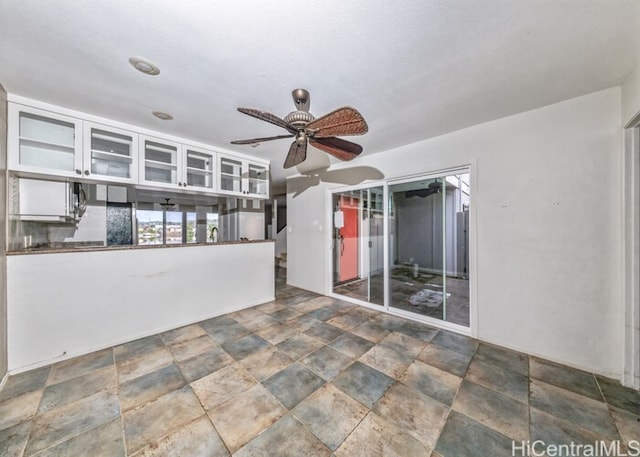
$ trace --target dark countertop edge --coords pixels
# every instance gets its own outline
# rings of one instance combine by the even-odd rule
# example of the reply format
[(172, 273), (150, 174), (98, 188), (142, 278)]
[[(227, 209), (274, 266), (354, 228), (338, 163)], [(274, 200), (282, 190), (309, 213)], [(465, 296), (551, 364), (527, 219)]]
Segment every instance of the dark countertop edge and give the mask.
[(206, 246), (220, 246), (244, 244), (269, 243), (274, 243), (274, 240), (270, 240), (230, 241), (226, 242), (210, 243), (173, 244), (165, 245), (134, 245), (112, 246), (98, 246), (71, 248), (49, 249), (45, 248), (41, 249), (28, 249), (17, 251), (7, 251), (6, 256), (21, 255), (46, 254), (65, 253), (93, 252), (102, 251), (140, 250), (151, 249), (178, 248), (203, 247)]

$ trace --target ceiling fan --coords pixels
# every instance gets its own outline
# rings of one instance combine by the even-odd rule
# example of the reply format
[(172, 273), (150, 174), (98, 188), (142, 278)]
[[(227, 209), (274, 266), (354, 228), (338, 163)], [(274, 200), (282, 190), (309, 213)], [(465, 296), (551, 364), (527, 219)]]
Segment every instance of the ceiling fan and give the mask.
[(349, 107), (339, 108), (317, 119), (309, 112), (310, 102), (310, 96), (308, 91), (304, 89), (295, 89), (292, 93), (293, 100), (297, 110), (290, 113), (282, 119), (268, 112), (246, 108), (237, 108), (240, 112), (286, 129), (290, 133), (271, 137), (232, 141), (231, 144), (255, 144), (267, 141), (295, 137), (284, 163), (285, 170), (301, 163), (306, 159), (308, 143), (313, 146), (341, 160), (346, 161), (356, 158), (362, 151), (362, 146), (336, 137), (348, 135), (360, 135), (368, 132), (368, 126), (362, 115), (356, 109)]

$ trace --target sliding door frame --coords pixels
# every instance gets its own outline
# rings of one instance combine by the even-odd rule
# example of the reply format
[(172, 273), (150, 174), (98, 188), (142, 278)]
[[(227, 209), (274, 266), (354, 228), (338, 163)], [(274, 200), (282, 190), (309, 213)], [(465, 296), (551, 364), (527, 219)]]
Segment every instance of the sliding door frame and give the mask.
[[(326, 243), (329, 255), (327, 265), (328, 273), (326, 277), (326, 295), (335, 298), (409, 319), (474, 337), (478, 337), (477, 282), (478, 275), (477, 266), (477, 205), (476, 160), (470, 163), (449, 168), (444, 168), (424, 173), (377, 181), (373, 181), (353, 186), (344, 186), (328, 189), (326, 193), (326, 208), (328, 209), (326, 217)], [(469, 313), (470, 325), (467, 327), (442, 320), (390, 307), (390, 288), (389, 203), (389, 186), (424, 179), (441, 178), (445, 176), (462, 172), (469, 173), (470, 187), (469, 244), (469, 263), (468, 267), (469, 281)], [(333, 292), (334, 244), (333, 197), (337, 193), (369, 189), (382, 186), (384, 203), (383, 218), (383, 271), (384, 305), (380, 305), (339, 294)]]

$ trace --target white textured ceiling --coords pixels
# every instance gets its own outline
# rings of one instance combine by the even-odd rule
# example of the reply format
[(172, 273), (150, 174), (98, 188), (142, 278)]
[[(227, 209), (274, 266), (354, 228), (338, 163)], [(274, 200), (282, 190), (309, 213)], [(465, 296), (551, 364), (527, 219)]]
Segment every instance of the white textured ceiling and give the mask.
[[(263, 144), (256, 148), (229, 145), (230, 140), (286, 133), (282, 129), (236, 112), (236, 107), (253, 107), (283, 116), (294, 109), (290, 92), (299, 86), (311, 91), (311, 111), (317, 117), (344, 104), (358, 108), (368, 121), (369, 133), (361, 137), (346, 138), (362, 144), (366, 152), (355, 162), (366, 163), (366, 155), (620, 84), (632, 69), (638, 56), (639, 0), (334, 0), (312, 1), (290, 0), (1, 0), (0, 5), (0, 81), (8, 92), (222, 147), (271, 159), (275, 181), (286, 176), (282, 166), (290, 142), (286, 139)], [(134, 70), (127, 61), (130, 56), (143, 56), (155, 62), (162, 70), (159, 76), (146, 76)], [(169, 111), (176, 119), (167, 123), (150, 116), (153, 110)]]

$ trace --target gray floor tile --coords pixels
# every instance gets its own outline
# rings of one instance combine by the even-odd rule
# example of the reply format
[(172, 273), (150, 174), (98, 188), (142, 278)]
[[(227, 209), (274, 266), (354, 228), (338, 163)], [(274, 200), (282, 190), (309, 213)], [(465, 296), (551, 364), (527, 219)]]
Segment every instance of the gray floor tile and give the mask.
[(120, 457), (125, 457), (125, 451), (121, 422), (120, 418), (116, 418), (60, 443), (36, 454), (34, 457), (58, 457), (81, 456)]
[(72, 378), (57, 384), (50, 385), (44, 390), (38, 411), (39, 414), (97, 393), (104, 390), (115, 392), (116, 382), (116, 370), (114, 364), (84, 375)]
[(354, 359), (343, 354), (335, 350), (328, 346), (325, 346), (317, 350), (299, 361), (327, 381), (330, 380), (352, 363)]
[(285, 308), (270, 314), (271, 318), (279, 322), (284, 322), (299, 316), (301, 315), (301, 313), (291, 308)]
[(474, 357), (475, 358), (506, 370), (514, 371), (525, 376), (529, 376), (529, 357), (525, 355), (508, 349), (485, 343), (480, 343)]
[(369, 409), (341, 391), (331, 384), (327, 384), (297, 405), (293, 412), (294, 416), (310, 428), (313, 434), (332, 450), (337, 448), (365, 416)]
[(22, 457), (32, 425), (31, 421), (26, 421), (0, 431), (0, 455), (7, 457)]
[(68, 379), (86, 374), (105, 367), (114, 363), (112, 348), (107, 349), (77, 357), (57, 363), (53, 365), (48, 379), (47, 384), (55, 384)]
[(608, 409), (604, 403), (589, 398), (536, 380), (531, 380), (530, 391), (530, 406), (557, 417), (575, 423), (578, 427), (585, 428), (608, 439), (617, 439), (619, 436)]
[(436, 344), (427, 344), (423, 351), (417, 356), (418, 360), (441, 369), (457, 376), (462, 377), (466, 374), (471, 358), (471, 357), (445, 348)]
[(473, 356), (478, 346), (478, 342), (468, 337), (441, 330), (431, 341), (432, 343), (437, 344), (451, 350), (467, 356)]
[(516, 400), (526, 403), (528, 402), (529, 388), (529, 378), (515, 371), (506, 370), (498, 366), (493, 365), (478, 358), (474, 358), (470, 365), (465, 379), (493, 390)]
[(372, 320), (365, 323), (352, 329), (351, 328), (351, 333), (366, 339), (374, 343), (378, 343), (380, 341), (389, 334), (391, 330)]
[(375, 322), (383, 328), (390, 331), (394, 331), (410, 321), (396, 316), (388, 315), (390, 314), (381, 313), (371, 318), (370, 322)]
[(454, 411), (451, 411), (435, 448), (436, 452), (443, 457), (512, 456), (512, 440), (496, 431), (477, 422), (468, 417)]
[(324, 343), (316, 339), (304, 334), (298, 334), (276, 345), (277, 349), (285, 353), (292, 358), (297, 360), (322, 347)]
[(333, 340), (329, 345), (330, 347), (352, 358), (358, 358), (368, 351), (375, 343), (359, 336), (350, 333), (346, 333)]
[(317, 339), (325, 343), (329, 343), (344, 333), (344, 330), (326, 323), (322, 323), (310, 328), (303, 333), (307, 335)]
[(215, 326), (209, 325), (205, 325), (205, 323), (201, 323), (201, 325), (210, 336), (215, 343), (222, 344), (235, 340), (251, 333), (249, 329), (243, 325), (234, 321), (235, 323), (229, 325), (223, 326), (217, 321)]
[(298, 361), (287, 368), (274, 375), (262, 383), (287, 409), (292, 409), (302, 400), (322, 386), (325, 382), (322, 378), (306, 368)]
[(265, 348), (270, 346), (270, 343), (264, 339), (254, 334), (250, 334), (238, 339), (222, 344), (223, 349), (237, 361), (241, 360), (248, 356)]
[(160, 335), (154, 335), (136, 340), (113, 348), (113, 352), (116, 363), (120, 363), (138, 356), (164, 348), (165, 346)]
[(29, 455), (59, 443), (94, 428), (99, 425), (119, 418), (120, 412), (116, 395), (102, 390), (101, 392), (74, 402), (54, 409), (36, 417), (33, 422), (33, 426), (30, 437), (25, 450), (25, 455)]
[(275, 324), (257, 331), (256, 334), (266, 340), (270, 343), (275, 345), (281, 342), (298, 334), (298, 330), (296, 328), (288, 326), (287, 324), (280, 322)]
[(462, 379), (458, 377), (432, 366), (419, 361), (414, 361), (407, 369), (399, 379), (400, 382), (446, 405), (451, 405), (460, 385)]
[(581, 428), (574, 423), (564, 420), (543, 412), (535, 408), (531, 408), (530, 442), (534, 442), (538, 440), (548, 444), (569, 444), (573, 442), (577, 444), (593, 444), (595, 441), (603, 439), (601, 436), (585, 428)]
[(447, 406), (400, 383), (394, 383), (375, 405), (373, 409), (376, 414), (397, 426), (403, 431), (408, 433), (423, 444), (426, 449), (433, 449), (446, 419), (449, 410)]
[(379, 344), (372, 348), (360, 357), (359, 361), (395, 379), (401, 376), (405, 370), (415, 358), (407, 351), (403, 351), (397, 346), (390, 347)]
[(178, 367), (174, 363), (158, 370), (139, 377), (120, 385), (119, 392), (120, 405), (123, 412), (139, 406), (147, 402), (173, 391), (181, 388), (185, 385), (185, 381)]
[(371, 456), (398, 457), (430, 457), (431, 449), (425, 448), (423, 444), (397, 425), (385, 420), (371, 411), (339, 448), (335, 453), (336, 457)]
[(189, 359), (177, 362), (186, 380), (190, 383), (207, 375), (215, 372), (235, 362), (235, 360), (225, 351), (221, 347), (217, 347)]
[(611, 413), (615, 423), (624, 441), (627, 442), (634, 440), (640, 442), (640, 409), (637, 414), (633, 414), (626, 411), (615, 408), (611, 408)]
[(50, 372), (51, 366), (44, 367), (9, 376), (5, 384), (0, 391), (0, 403), (8, 399), (27, 393), (33, 392), (44, 388), (46, 382)]
[(286, 456), (327, 457), (331, 456), (331, 451), (320, 442), (310, 431), (294, 418), (290, 415), (287, 415), (255, 438), (234, 454), (234, 457), (263, 457)]
[(622, 386), (618, 381), (598, 376), (597, 380), (601, 388), (607, 403), (617, 408), (624, 410), (633, 414), (637, 414), (640, 410), (640, 392), (626, 387)]
[(359, 310), (351, 310), (344, 313), (336, 315), (327, 321), (328, 324), (338, 327), (344, 330), (349, 330), (362, 324), (366, 322), (370, 317), (357, 312)]
[(310, 317), (311, 317), (320, 321), (326, 321), (330, 319), (336, 315), (337, 311), (330, 310), (324, 307), (322, 307), (308, 313), (306, 314)]
[(574, 392), (602, 402), (604, 400), (594, 376), (588, 373), (555, 363), (539, 359), (534, 357), (530, 357), (530, 377)]
[(333, 379), (332, 384), (353, 398), (370, 408), (378, 401), (394, 381), (392, 378), (373, 368), (359, 362), (355, 362)]
[(421, 340), (425, 342), (429, 342), (436, 336), (439, 331), (438, 329), (419, 323), (415, 322), (408, 322), (397, 328), (397, 331), (408, 335)]
[(287, 325), (294, 328), (300, 332), (303, 332), (314, 326), (315, 326), (323, 322), (311, 316), (305, 314), (287, 321)]
[(453, 409), (517, 441), (526, 440), (528, 436), (528, 424), (529, 416), (528, 405), (505, 396), (494, 391), (470, 382), (465, 379), (463, 382), (452, 406)]
[(230, 455), (224, 444), (212, 425), (208, 417), (204, 415), (194, 421), (141, 450), (135, 457), (221, 457)]

